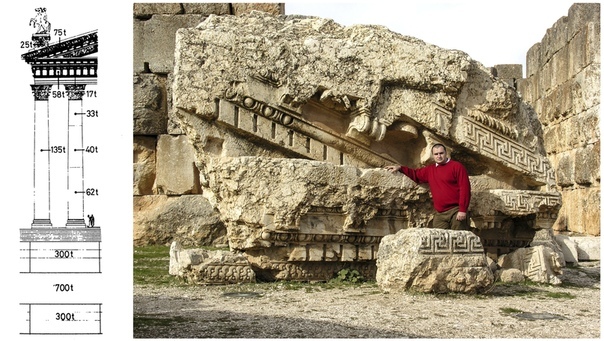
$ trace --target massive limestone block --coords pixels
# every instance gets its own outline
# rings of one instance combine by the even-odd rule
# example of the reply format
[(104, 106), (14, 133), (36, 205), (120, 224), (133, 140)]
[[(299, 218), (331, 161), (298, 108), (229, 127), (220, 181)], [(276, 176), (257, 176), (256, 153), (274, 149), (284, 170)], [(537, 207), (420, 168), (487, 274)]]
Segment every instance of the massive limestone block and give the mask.
[(298, 16), (275, 16), (254, 11), (240, 16), (210, 16), (197, 27), (177, 30), (172, 92), (173, 108), (171, 115), (194, 148), (202, 191), (227, 227), (230, 248), (244, 251), (258, 275), (269, 279), (326, 279), (341, 267), (359, 267), (367, 278), (373, 277), (380, 238), (409, 227), (428, 226), (432, 209), (427, 190), (401, 175), (392, 175), (379, 168), (391, 163), (419, 167), (428, 163), (432, 143), (444, 143), (453, 157), (466, 165), (474, 187), (470, 222), (493, 256), (528, 245), (537, 228), (549, 228), (558, 211), (561, 196), (554, 189), (554, 174), (544, 152), (542, 130), (535, 113), (508, 84), (493, 77), (490, 71), (461, 51), (447, 50), (378, 26), (342, 26), (329, 19)]
[(184, 246), (217, 245), (226, 244), (226, 229), (219, 215), (209, 203), (207, 199), (199, 195), (188, 195), (173, 197), (159, 195), (134, 196), (134, 216), (133, 237), (135, 246), (154, 245), (169, 245), (173, 240), (177, 240)]
[[(420, 224), (427, 224), (432, 209), (427, 189), (417, 186), (409, 179), (401, 175), (393, 176), (384, 169), (360, 169), (349, 166), (337, 166), (329, 163), (309, 160), (250, 157), (225, 158), (206, 175), (214, 201), (228, 230), (229, 245), (233, 249), (245, 251), (252, 264), (259, 272), (259, 276), (268, 279), (330, 279), (340, 268), (360, 266), (367, 277), (371, 278), (375, 275), (373, 264), (381, 237), (409, 227), (416, 227)], [(307, 273), (302, 263), (310, 261), (324, 265), (324, 270)]]
[(495, 279), (487, 261), (479, 237), (469, 231), (456, 231), (437, 229), (411, 228), (384, 237), (381, 242), (378, 254), (376, 279), (379, 287), (386, 291), (412, 291), (442, 293), (450, 292), (471, 293), (481, 292), (489, 288)]

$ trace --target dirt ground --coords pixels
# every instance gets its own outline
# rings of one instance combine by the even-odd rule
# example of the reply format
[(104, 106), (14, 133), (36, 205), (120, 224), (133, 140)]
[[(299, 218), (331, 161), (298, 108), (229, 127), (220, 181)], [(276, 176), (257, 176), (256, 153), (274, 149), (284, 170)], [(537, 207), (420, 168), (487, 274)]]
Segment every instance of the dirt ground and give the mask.
[(165, 287), (149, 285), (134, 287), (134, 338), (600, 338), (600, 262), (583, 262), (578, 266), (565, 268), (560, 286), (530, 284), (496, 285), (487, 293), (479, 295), (448, 294), (444, 295), (409, 293), (398, 294), (382, 292), (374, 282), (357, 285), (328, 285), (324, 284), (270, 283), (218, 286)]

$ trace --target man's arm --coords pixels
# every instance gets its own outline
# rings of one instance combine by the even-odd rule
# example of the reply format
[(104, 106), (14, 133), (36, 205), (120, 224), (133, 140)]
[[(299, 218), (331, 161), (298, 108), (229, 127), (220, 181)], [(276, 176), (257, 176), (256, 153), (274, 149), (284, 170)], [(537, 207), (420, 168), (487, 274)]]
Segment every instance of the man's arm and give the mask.
[(421, 168), (415, 169), (404, 166), (398, 165), (391, 165), (384, 168), (392, 173), (400, 172), (404, 174), (412, 180), (417, 183), (427, 183), (428, 181), (427, 175), (425, 173), (425, 169)]

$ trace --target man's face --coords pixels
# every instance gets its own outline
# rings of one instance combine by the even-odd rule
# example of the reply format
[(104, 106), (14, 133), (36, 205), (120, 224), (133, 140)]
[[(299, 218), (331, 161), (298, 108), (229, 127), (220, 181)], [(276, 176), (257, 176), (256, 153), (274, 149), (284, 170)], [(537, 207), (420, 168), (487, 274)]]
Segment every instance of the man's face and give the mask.
[(443, 164), (446, 162), (447, 158), (446, 152), (444, 147), (438, 146), (434, 148), (433, 147), (432, 152), (434, 161), (438, 164)]

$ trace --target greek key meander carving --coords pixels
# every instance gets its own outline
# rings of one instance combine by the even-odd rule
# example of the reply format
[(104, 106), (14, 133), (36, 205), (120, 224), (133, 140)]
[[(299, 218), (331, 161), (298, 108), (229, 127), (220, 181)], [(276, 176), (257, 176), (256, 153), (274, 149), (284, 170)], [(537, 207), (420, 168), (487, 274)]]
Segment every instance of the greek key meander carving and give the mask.
[(469, 235), (465, 233), (461, 233), (456, 231), (431, 231), (430, 235), (422, 237), (419, 253), (426, 254), (443, 254), (462, 253), (467, 254), (476, 253), (483, 254), (483, 247), (480, 238), (475, 235)]
[(487, 154), (506, 163), (508, 167), (524, 172), (532, 173), (546, 182), (554, 182), (554, 173), (546, 158), (536, 155), (529, 149), (504, 136), (498, 134), (487, 126), (467, 117), (460, 117), (460, 125), (464, 127), (463, 142), (469, 143), (477, 147), (480, 152)]
[(505, 207), (511, 211), (517, 213), (535, 213), (542, 206), (549, 208), (554, 208), (561, 205), (561, 199), (559, 194), (553, 192), (552, 194), (534, 191), (526, 192), (528, 191), (514, 191), (494, 190), (496, 191), (491, 191), (501, 196), (505, 204)]

